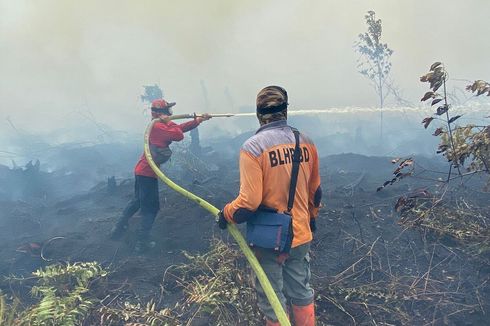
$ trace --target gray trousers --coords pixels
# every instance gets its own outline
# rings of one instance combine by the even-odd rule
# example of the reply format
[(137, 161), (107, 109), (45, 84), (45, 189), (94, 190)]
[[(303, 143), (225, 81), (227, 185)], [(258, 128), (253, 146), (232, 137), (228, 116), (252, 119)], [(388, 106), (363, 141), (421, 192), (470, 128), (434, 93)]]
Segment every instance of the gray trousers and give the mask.
[[(309, 283), (311, 275), (310, 270), (310, 255), (309, 257), (310, 242), (291, 249), (289, 256), (283, 263), (278, 262), (278, 254), (270, 250), (256, 248), (255, 251), (257, 258), (276, 293), (285, 311), (287, 311), (287, 302), (297, 306), (306, 306), (313, 302), (314, 298), (314, 292)], [(258, 280), (256, 278), (255, 284), (258, 300), (258, 306), (262, 313), (271, 321), (277, 321), (277, 318)]]

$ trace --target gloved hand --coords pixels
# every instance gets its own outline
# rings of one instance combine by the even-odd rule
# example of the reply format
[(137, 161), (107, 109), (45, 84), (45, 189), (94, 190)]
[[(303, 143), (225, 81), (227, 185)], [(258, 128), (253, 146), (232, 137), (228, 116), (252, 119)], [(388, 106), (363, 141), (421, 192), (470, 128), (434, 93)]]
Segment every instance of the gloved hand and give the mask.
[(314, 218), (310, 218), (310, 228), (313, 233), (317, 230), (316, 221), (316, 219)]
[(225, 219), (223, 210), (221, 210), (218, 215), (218, 219), (217, 223), (219, 228), (223, 230), (227, 228), (228, 221)]
[(212, 118), (208, 113), (205, 113), (203, 114), (199, 117), (198, 117), (195, 119), (199, 121), (199, 123), (203, 123), (201, 122), (206, 121)]

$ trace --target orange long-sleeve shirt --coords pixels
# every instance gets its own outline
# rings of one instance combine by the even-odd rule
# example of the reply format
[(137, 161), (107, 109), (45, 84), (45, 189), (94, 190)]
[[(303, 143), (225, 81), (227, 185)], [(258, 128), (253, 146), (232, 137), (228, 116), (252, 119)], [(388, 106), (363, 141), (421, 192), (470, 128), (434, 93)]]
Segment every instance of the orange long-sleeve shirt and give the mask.
[[(229, 222), (234, 222), (235, 214), (239, 214), (244, 210), (248, 212), (254, 212), (261, 205), (276, 209), (280, 212), (286, 211), (289, 194), (289, 188), (291, 176), (292, 160), (295, 144), (294, 134), (285, 120), (270, 123), (261, 127), (256, 134), (247, 140), (243, 145), (240, 152), (240, 189), (238, 197), (224, 207), (224, 216)], [(294, 236), (292, 247), (298, 246), (312, 240), (312, 233), (310, 229), (310, 218), (316, 218), (320, 204), (321, 194), (318, 153), (314, 144), (308, 137), (301, 133), (300, 138), (301, 159), (294, 204), (292, 211)]]

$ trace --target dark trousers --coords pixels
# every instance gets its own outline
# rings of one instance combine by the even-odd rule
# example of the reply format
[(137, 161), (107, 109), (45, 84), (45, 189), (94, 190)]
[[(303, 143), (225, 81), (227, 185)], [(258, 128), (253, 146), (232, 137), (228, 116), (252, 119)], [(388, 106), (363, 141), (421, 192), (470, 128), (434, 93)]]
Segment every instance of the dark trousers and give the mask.
[(155, 178), (135, 175), (134, 196), (124, 210), (119, 222), (121, 224), (127, 224), (130, 218), (139, 210), (140, 210), (142, 217), (140, 229), (139, 231), (145, 233), (149, 233), (151, 229), (158, 211), (160, 207), (159, 200), (158, 180)]

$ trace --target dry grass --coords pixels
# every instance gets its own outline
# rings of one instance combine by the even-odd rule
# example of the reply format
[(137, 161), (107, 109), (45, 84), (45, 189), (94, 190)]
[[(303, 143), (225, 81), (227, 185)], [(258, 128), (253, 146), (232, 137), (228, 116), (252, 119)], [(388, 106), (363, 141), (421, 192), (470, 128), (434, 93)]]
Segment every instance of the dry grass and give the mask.
[[(102, 325), (149, 325), (153, 326), (176, 325), (257, 325), (262, 323), (255, 301), (255, 292), (252, 285), (251, 273), (241, 253), (234, 247), (214, 238), (211, 243), (211, 250), (201, 255), (183, 254), (188, 258), (188, 263), (169, 267), (164, 273), (160, 300), (156, 299), (146, 304), (132, 304), (127, 300), (117, 304), (109, 304), (100, 308), (93, 319)], [(177, 302), (170, 308), (159, 307), (163, 296), (177, 296)]]

